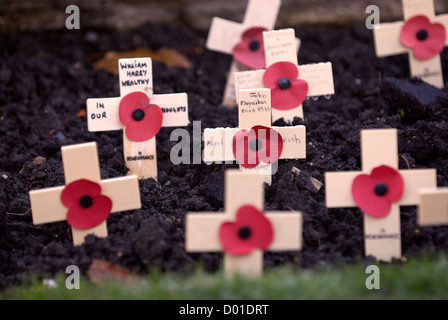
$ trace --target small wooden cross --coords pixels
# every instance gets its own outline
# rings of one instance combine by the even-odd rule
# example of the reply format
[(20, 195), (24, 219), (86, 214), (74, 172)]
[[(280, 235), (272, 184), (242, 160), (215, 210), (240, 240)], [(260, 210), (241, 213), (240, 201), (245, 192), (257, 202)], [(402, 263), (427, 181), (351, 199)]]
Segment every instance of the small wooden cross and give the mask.
[[(283, 149), (278, 159), (302, 159), (306, 158), (306, 127), (302, 125), (286, 127), (271, 127), (271, 104), (270, 89), (241, 89), (238, 94), (239, 116), (239, 124), (238, 128), (227, 128), (205, 129), (203, 134), (204, 140), (204, 147), (203, 158), (204, 162), (215, 162), (219, 163), (223, 161), (233, 163), (236, 159), (233, 149), (233, 144), (234, 138), (238, 131), (244, 129), (248, 130), (255, 126), (262, 126), (274, 129), (281, 135), (283, 144)], [(256, 167), (248, 169), (240, 165), (240, 170), (256, 170), (264, 176), (266, 183), (271, 184), (272, 169), (271, 165), (261, 161)], [(277, 166), (277, 161), (273, 163)], [(249, 148), (251, 143), (249, 140)]]
[[(225, 213), (216, 213), (212, 212), (204, 213), (187, 213), (185, 230), (186, 248), (187, 252), (211, 252), (224, 251), (219, 235), (222, 224), (228, 222), (235, 222), (238, 210), (244, 206), (252, 206), (263, 214), (264, 208), (264, 190), (261, 176), (253, 172), (242, 172), (238, 170), (231, 169), (226, 171), (225, 178)], [(302, 246), (302, 214), (296, 210), (289, 212), (272, 212), (263, 215), (272, 223), (273, 239), (265, 250), (272, 251), (300, 250)], [(224, 253), (224, 267), (226, 275), (232, 275), (236, 273), (251, 276), (257, 276), (262, 273), (263, 265), (263, 250), (255, 249), (250, 253), (239, 255)], [(235, 237), (242, 236), (241, 232), (244, 226), (240, 226)]]
[[(152, 63), (151, 58), (138, 58), (136, 59), (120, 59), (118, 63), (119, 71), (120, 97), (114, 98), (96, 98), (87, 100), (88, 130), (92, 132), (114, 130), (123, 130), (123, 146), (124, 158), (130, 174), (136, 174), (139, 179), (153, 178), (157, 181), (157, 173), (156, 134), (161, 127), (185, 126), (189, 125), (188, 114), (188, 101), (186, 93), (166, 94), (153, 94)], [(153, 121), (143, 129), (153, 130), (152, 137), (145, 140), (140, 136), (138, 140), (130, 135), (127, 126), (138, 124), (142, 121)], [(131, 96), (132, 102), (127, 108), (135, 107), (134, 113), (128, 116), (130, 122), (126, 127), (122, 122), (123, 117), (120, 113), (124, 104)], [(142, 130), (138, 130), (136, 135), (141, 135)]]
[[(403, 193), (399, 200), (392, 202), (389, 213), (381, 219), (364, 213), (365, 255), (371, 255), (381, 261), (390, 261), (394, 258), (401, 258), (400, 206), (418, 205), (418, 192), (420, 188), (436, 186), (436, 170), (432, 169), (398, 170), (398, 152), (397, 129), (371, 129), (361, 131), (361, 146), (362, 174), (370, 174), (373, 169), (383, 166), (388, 166), (398, 171), (402, 178)], [(353, 207), (358, 206), (353, 197), (354, 180), (360, 176), (360, 172), (326, 172), (325, 179), (326, 204), (328, 208)], [(386, 194), (379, 189), (383, 183), (379, 183), (367, 191), (369, 195), (388, 196), (387, 185), (385, 189)]]
[[(61, 147), (66, 186), (55, 187), (39, 190), (29, 191), (33, 220), (33, 224), (39, 224), (57, 222), (67, 220), (68, 209), (63, 203), (60, 196), (69, 184), (84, 179), (101, 186), (101, 196), (107, 196), (112, 202), (111, 213), (136, 209), (141, 209), (140, 194), (137, 176), (129, 176), (111, 179), (101, 180), (97, 147), (95, 142), (74, 145)], [(107, 230), (106, 219), (98, 225), (94, 227), (86, 229), (79, 229), (72, 226), (73, 245), (83, 244), (85, 236), (89, 234), (93, 234), (99, 237), (107, 237)], [(81, 202), (88, 199), (81, 200), (87, 196), (83, 196), (78, 200), (82, 207), (87, 208), (92, 205), (92, 198), (90, 198), (90, 205)]]
[[(377, 57), (384, 57), (401, 54), (408, 53), (409, 57), (410, 71), (412, 77), (418, 77), (428, 83), (440, 88), (444, 88), (443, 75), (441, 65), (440, 55), (437, 54), (430, 58), (424, 60), (416, 58), (412, 48), (405, 46), (400, 39), (400, 35), (404, 26), (407, 21), (416, 16), (426, 16), (433, 23), (439, 23), (443, 25), (446, 31), (448, 31), (448, 14), (436, 16), (434, 6), (433, 0), (402, 0), (403, 11), (404, 15), (404, 22), (398, 22), (382, 24), (373, 29), (374, 40)], [(415, 35), (421, 42), (425, 41), (428, 36), (428, 32), (423, 29), (418, 31), (426, 34), (426, 36), (420, 36), (417, 32)], [(445, 46), (448, 45), (448, 37), (445, 38)]]
[[(206, 44), (207, 49), (227, 54), (232, 54), (232, 48), (239, 42), (243, 32), (252, 27), (263, 27), (269, 30), (274, 28), (277, 18), (281, 2), (281, 0), (249, 0), (244, 18), (242, 23), (232, 22), (215, 16), (212, 20)], [(233, 60), (228, 74), (226, 87), (224, 93), (222, 104), (226, 106), (232, 107), (236, 106), (236, 98), (233, 74), (238, 71), (245, 70), (249, 70), (249, 68)]]
[[(298, 79), (305, 80), (308, 86), (308, 90), (305, 96), (308, 97), (328, 96), (334, 94), (334, 88), (332, 68), (331, 62), (303, 65), (298, 66), (298, 60), (295, 48), (295, 33), (293, 28), (269, 31), (263, 32), (263, 39), (265, 48), (266, 66), (267, 69), (276, 63), (284, 61), (294, 64), (298, 69)], [(235, 72), (235, 89), (237, 93), (239, 89), (261, 88), (265, 87), (263, 80), (266, 70), (253, 70), (249, 71)], [(277, 109), (273, 104), (272, 115), (273, 122), (283, 117), (286, 122), (292, 122), (295, 117), (303, 118), (303, 108), (301, 103), (295, 107), (288, 110), (283, 110)]]
[(433, 188), (421, 189), (419, 193), (419, 198), (418, 215), (417, 213), (418, 220), (418, 224), (422, 226), (448, 225), (448, 187), (441, 188)]

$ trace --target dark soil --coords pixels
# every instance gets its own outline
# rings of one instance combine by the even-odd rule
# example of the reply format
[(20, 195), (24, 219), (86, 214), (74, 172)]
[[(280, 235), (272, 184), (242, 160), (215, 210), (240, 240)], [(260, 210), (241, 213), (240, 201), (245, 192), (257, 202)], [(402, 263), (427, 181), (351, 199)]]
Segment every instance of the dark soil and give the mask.
[[(174, 165), (169, 161), (170, 150), (178, 142), (169, 140), (172, 128), (165, 128), (157, 135), (159, 182), (150, 179), (140, 181), (142, 208), (134, 211), (112, 214), (108, 221), (109, 237), (102, 239), (90, 235), (82, 246), (73, 247), (70, 226), (65, 222), (33, 226), (28, 191), (37, 189), (63, 185), (64, 179), (60, 148), (65, 145), (94, 141), (98, 142), (102, 179), (126, 175), (122, 151), (122, 133), (118, 131), (91, 133), (87, 131), (86, 117), (76, 117), (77, 113), (85, 107), (87, 97), (119, 96), (118, 79), (104, 70), (93, 70), (92, 53), (109, 50), (124, 51), (144, 46), (153, 49), (168, 47), (184, 53), (194, 65), (191, 69), (169, 68), (162, 63), (154, 61), (154, 93), (188, 92), (190, 121), (200, 120), (203, 128), (237, 125), (237, 112), (219, 106), (231, 57), (204, 49), (206, 34), (178, 27), (149, 25), (136, 31), (119, 33), (105, 30), (52, 32), (0, 36), (0, 287), (20, 283), (26, 273), (51, 276), (72, 264), (78, 265), (85, 273), (94, 258), (100, 258), (143, 275), (156, 268), (164, 271), (185, 272), (198, 263), (211, 272), (218, 270), (222, 259), (221, 253), (188, 254), (184, 249), (184, 217), (188, 211), (223, 211), (224, 171), (237, 165)], [(375, 58), (371, 31), (360, 25), (343, 27), (329, 26), (318, 28), (297, 27), (296, 34), (303, 41), (299, 56), (299, 64), (329, 61), (333, 63), (336, 94), (331, 99), (307, 100), (304, 105), (307, 131), (307, 160), (282, 161), (270, 187), (266, 185), (266, 210), (301, 210), (304, 216), (303, 247), (301, 252), (265, 253), (265, 268), (292, 263), (295, 268), (309, 268), (328, 264), (351, 263), (364, 258), (363, 245), (363, 214), (357, 209), (326, 209), (324, 188), (317, 192), (308, 181), (309, 175), (323, 182), (325, 171), (360, 170), (359, 131), (363, 128), (398, 128), (400, 168), (437, 168), (439, 186), (448, 186), (448, 133), (446, 101), (447, 91), (433, 88), (418, 81), (408, 81), (409, 68), (406, 54), (384, 59)], [(448, 250), (448, 227), (419, 227), (416, 223), (416, 207), (402, 207), (401, 223), (403, 256), (420, 255), (429, 250)], [(443, 70), (448, 70), (447, 49), (442, 54)], [(293, 165), (304, 173), (298, 177), (290, 172)], [(34, 161), (38, 157), (45, 157), (45, 162)], [(276, 125), (286, 125), (277, 120)]]

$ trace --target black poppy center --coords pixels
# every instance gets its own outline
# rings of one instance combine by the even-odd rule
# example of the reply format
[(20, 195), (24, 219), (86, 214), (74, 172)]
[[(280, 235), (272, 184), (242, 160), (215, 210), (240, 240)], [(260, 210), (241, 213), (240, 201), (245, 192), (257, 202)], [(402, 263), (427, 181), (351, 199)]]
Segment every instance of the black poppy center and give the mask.
[(375, 194), (379, 196), (383, 196), (388, 193), (388, 188), (386, 184), (384, 183), (379, 183), (375, 185)]
[(241, 239), (248, 239), (251, 235), (251, 229), (248, 227), (244, 226), (240, 228), (239, 227), (238, 234)]
[(79, 201), (81, 207), (85, 208), (89, 208), (92, 205), (93, 201), (91, 197), (87, 195), (85, 195), (81, 197)]
[(284, 90), (285, 89), (289, 88), (291, 84), (289, 79), (285, 77), (283, 77), (278, 80), (278, 84), (279, 88)]
[(255, 51), (259, 49), (260, 45), (259, 41), (257, 40), (251, 40), (249, 44), (249, 48), (251, 51)]
[(427, 30), (423, 29), (420, 29), (417, 33), (417, 39), (421, 41), (426, 40), (428, 38), (428, 34)]
[(249, 143), (249, 148), (253, 151), (257, 151), (261, 149), (262, 148), (262, 144), (261, 140), (260, 140), (256, 138), (254, 139), (252, 139)]
[(132, 114), (133, 119), (137, 121), (140, 121), (145, 117), (145, 113), (142, 109), (138, 108), (134, 110)]

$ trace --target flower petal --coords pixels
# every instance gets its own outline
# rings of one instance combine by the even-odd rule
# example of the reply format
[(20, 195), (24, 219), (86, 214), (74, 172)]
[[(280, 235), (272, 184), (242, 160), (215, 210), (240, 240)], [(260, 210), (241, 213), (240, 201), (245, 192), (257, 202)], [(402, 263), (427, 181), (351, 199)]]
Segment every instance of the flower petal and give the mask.
[(121, 123), (126, 126), (130, 123), (135, 121), (132, 116), (134, 110), (138, 108), (142, 109), (146, 108), (149, 104), (149, 97), (144, 93), (140, 91), (136, 91), (138, 92), (133, 92), (128, 94), (121, 99), (119, 106), (119, 118)]
[(352, 186), (352, 196), (355, 202), (360, 209), (367, 214), (374, 217), (381, 218), (386, 216), (390, 213), (391, 205), (390, 200), (384, 196), (379, 196), (375, 194), (374, 190), (376, 183), (370, 175), (364, 174), (359, 174), (354, 180)]
[[(243, 33), (241, 41), (235, 45), (232, 51), (233, 56), (235, 60), (244, 65), (252, 69), (263, 69), (265, 66), (265, 58), (263, 38), (263, 31), (266, 31), (267, 29), (260, 27), (255, 27), (247, 30)], [(254, 40), (258, 41), (260, 47), (256, 50), (252, 51), (249, 47), (250, 43)]]
[(243, 129), (236, 132), (233, 138), (233, 153), (235, 157), (239, 164), (247, 168), (251, 168), (256, 167), (259, 163), (258, 152), (251, 150), (249, 146), (250, 141), (257, 138), (256, 134), (254, 130), (247, 130)]
[[(237, 210), (236, 217), (236, 222), (226, 222), (221, 225), (219, 231), (219, 236), (221, 244), (225, 252), (234, 255), (242, 255), (251, 253), (255, 249), (266, 250), (272, 242), (273, 238), (273, 228), (271, 223), (264, 215), (264, 214), (254, 207), (249, 205), (244, 205)], [(246, 239), (242, 239), (239, 235), (239, 231), (241, 227), (247, 227), (250, 231), (250, 236)]]
[(263, 27), (252, 27), (243, 32), (242, 37), (241, 35), (242, 40), (247, 41), (255, 40), (260, 41), (260, 48), (263, 47), (263, 32), (266, 31), (267, 31), (267, 29)]
[(403, 194), (404, 188), (404, 183), (403, 179), (401, 175), (398, 171), (391, 167), (383, 165), (378, 167), (374, 168), (371, 173), (371, 177), (374, 183), (375, 184), (379, 183), (383, 183), (387, 185), (388, 189), (386, 196), (390, 202), (396, 202), (400, 200)]
[(101, 194), (101, 186), (97, 183), (84, 179), (80, 179), (70, 183), (62, 190), (60, 198), (63, 205), (69, 208), (75, 206), (79, 206), (79, 201), (81, 197), (86, 195), (92, 197), (90, 198), (95, 198)]
[(263, 82), (266, 88), (275, 89), (273, 88), (278, 88), (278, 80), (284, 77), (288, 78), (291, 82), (297, 79), (299, 72), (297, 66), (290, 62), (283, 61), (272, 64), (264, 73), (263, 78)]
[(250, 226), (252, 234), (249, 240), (254, 248), (262, 250), (266, 250), (272, 242), (274, 233), (272, 224), (269, 219), (267, 219), (263, 212), (259, 211), (258, 209), (253, 206), (249, 205), (244, 205), (238, 209), (236, 216), (237, 218), (237, 225), (241, 227), (244, 226)]
[(225, 222), (220, 226), (219, 231), (219, 236), (221, 244), (223, 248), (224, 252), (234, 255), (243, 255), (251, 253), (254, 249), (251, 244), (243, 239), (241, 239), (238, 235), (239, 228), (236, 223), (232, 222)]
[(133, 120), (126, 125), (125, 133), (128, 138), (133, 141), (145, 141), (150, 139), (156, 135), (160, 130), (162, 126), (163, 118), (163, 113), (160, 107), (156, 105), (152, 104), (143, 109), (145, 113), (143, 120), (137, 121)]
[(400, 39), (403, 45), (407, 47), (413, 48), (419, 41), (416, 35), (417, 35), (418, 31), (422, 29), (427, 29), (430, 25), (430, 21), (428, 17), (422, 15), (418, 15), (411, 18), (407, 20), (401, 30), (400, 35)]
[(306, 98), (308, 93), (308, 85), (306, 81), (298, 79), (292, 82), (290, 87), (286, 89), (282, 89), (278, 88), (271, 89), (271, 107), (280, 110), (287, 110), (295, 108), (302, 104)]
[(106, 196), (101, 195), (91, 199), (93, 200), (92, 205), (88, 208), (84, 208), (79, 205), (70, 207), (67, 213), (67, 221), (69, 225), (75, 228), (83, 230), (90, 229), (97, 226), (106, 220), (110, 214), (112, 206), (112, 200)]
[[(436, 23), (431, 24), (430, 18), (422, 15), (418, 15), (407, 20), (400, 33), (400, 39), (403, 45), (413, 49), (414, 54), (417, 59), (424, 60), (431, 58), (442, 52), (445, 46), (446, 36), (446, 31), (443, 25), (444, 24)], [(421, 30), (425, 30), (427, 33), (427, 38), (423, 40), (418, 40), (417, 33)]]
[(441, 53), (445, 46), (446, 35), (446, 31), (443, 25), (439, 23), (436, 23), (431, 25), (428, 29), (428, 37), (425, 41), (421, 41), (421, 43), (417, 43), (414, 48), (413, 52), (417, 59), (424, 60), (429, 59)]
[(279, 132), (271, 128), (263, 126), (255, 126), (251, 129), (255, 131), (257, 139), (258, 139), (262, 142), (262, 146), (257, 152), (259, 160), (265, 163), (270, 164), (276, 162), (280, 158), (283, 148), (283, 139)]

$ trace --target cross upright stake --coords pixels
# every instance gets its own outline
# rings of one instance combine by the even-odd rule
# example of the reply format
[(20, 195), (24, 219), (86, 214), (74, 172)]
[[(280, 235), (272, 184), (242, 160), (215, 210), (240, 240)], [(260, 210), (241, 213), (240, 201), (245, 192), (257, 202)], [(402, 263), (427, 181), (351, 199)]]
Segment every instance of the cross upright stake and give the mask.
[[(404, 44), (401, 39), (404, 30), (403, 27), (413, 18), (420, 16), (426, 17), (430, 22), (426, 26), (421, 28), (417, 26), (415, 32), (412, 36), (416, 38), (411, 42), (418, 46), (427, 46), (432, 38), (444, 28), (445, 34), (448, 29), (448, 14), (436, 16), (434, 6), (433, 0), (402, 0), (403, 11), (404, 15), (404, 22), (387, 23), (376, 26), (373, 31), (376, 53), (377, 57), (384, 57), (401, 54), (408, 53), (410, 68), (410, 73), (412, 77), (417, 77), (428, 83), (440, 88), (444, 87), (440, 56), (438, 52), (442, 50), (444, 46), (448, 45), (448, 37), (440, 38), (439, 50), (434, 51), (432, 55), (425, 57), (416, 56), (416, 46), (409, 47)], [(435, 23), (441, 25), (436, 32), (434, 28)]]
[[(258, 211), (263, 217), (267, 218), (272, 227), (271, 230), (273, 234), (272, 242), (265, 244), (267, 251), (301, 250), (302, 244), (302, 215), (299, 211), (283, 212), (272, 212), (264, 214), (264, 190), (261, 176), (253, 172), (241, 172), (237, 170), (227, 170), (225, 174), (225, 213), (219, 213), (186, 213), (186, 251), (191, 252), (211, 252), (224, 251), (223, 244), (227, 240), (241, 241), (240, 246), (245, 247), (247, 243), (257, 238), (266, 236), (265, 230), (257, 231), (255, 226), (250, 223), (259, 223), (254, 220), (246, 220), (246, 224), (239, 221), (239, 215), (242, 208), (251, 206), (253, 211)], [(232, 254), (225, 252), (224, 257), (224, 267), (226, 275), (242, 274), (248, 276), (256, 276), (261, 275), (263, 268), (263, 250), (254, 246), (253, 251), (242, 254)], [(225, 223), (233, 223), (236, 219), (236, 227), (222, 239), (222, 228)], [(246, 236), (240, 231), (247, 231)], [(236, 250), (242, 250), (237, 245)]]
[[(387, 166), (399, 172), (402, 178), (402, 194), (400, 198), (389, 203), (391, 209), (382, 217), (378, 217), (368, 214), (364, 214), (365, 256), (372, 255), (378, 260), (385, 261), (390, 261), (394, 258), (401, 258), (400, 206), (418, 205), (418, 192), (420, 188), (436, 186), (436, 171), (432, 169), (398, 170), (398, 152), (397, 133), (396, 129), (370, 129), (361, 131), (361, 150), (362, 172), (326, 172), (325, 178), (326, 204), (328, 208), (355, 207), (360, 206), (354, 200), (354, 192), (364, 192), (363, 201), (368, 201), (371, 205), (380, 207), (380, 200), (388, 199), (389, 195), (396, 192), (392, 189), (395, 185), (382, 183), (393, 178), (383, 174), (381, 178), (374, 177), (373, 170), (378, 170)], [(376, 179), (378, 183), (363, 190), (354, 183), (356, 179), (371, 173), (372, 179)], [(381, 192), (376, 188), (386, 184), (385, 190)]]
[[(234, 141), (240, 132), (251, 129), (256, 126), (261, 126), (275, 130), (282, 137), (283, 148), (277, 159), (302, 159), (306, 158), (306, 127), (302, 125), (286, 127), (271, 127), (271, 120), (270, 89), (241, 89), (238, 94), (239, 104), (239, 128), (226, 128), (204, 129), (204, 147), (203, 158), (204, 162), (232, 162), (236, 160), (240, 162), (234, 150), (236, 143)], [(264, 176), (264, 181), (269, 184), (271, 183), (271, 176), (277, 171), (271, 169), (271, 164), (261, 161), (255, 167), (249, 168), (240, 165), (240, 170), (255, 170)], [(249, 154), (259, 151), (250, 150), (252, 140), (258, 143), (257, 139), (248, 137), (249, 141), (243, 143), (248, 146), (244, 152)], [(266, 142), (272, 151), (277, 146), (275, 138), (270, 139), (272, 140)], [(271, 161), (273, 165), (277, 168), (277, 161)]]
[[(99, 162), (96, 142), (87, 143), (61, 147), (66, 186), (63, 186), (31, 191), (29, 193), (34, 224), (39, 224), (57, 222), (67, 220), (69, 210), (72, 210), (72, 206), (66, 207), (62, 197), (63, 192), (69, 192), (68, 188), (72, 183), (76, 183), (83, 180), (89, 180), (88, 188), (91, 188), (92, 183), (100, 186), (101, 193), (101, 197), (107, 196), (112, 201), (112, 206), (108, 212), (102, 213), (107, 215), (110, 213), (137, 209), (141, 207), (139, 186), (137, 176), (131, 176), (102, 180), (100, 176)], [(90, 198), (90, 204), (86, 205), (82, 203), (82, 198), (89, 197), (93, 193), (88, 191), (84, 184), (81, 190), (75, 190), (73, 197), (75, 197), (74, 204), (78, 209), (85, 208), (86, 210), (81, 212), (82, 217), (74, 217), (78, 219), (93, 218), (102, 212), (101, 203), (104, 199), (94, 198)], [(85, 236), (89, 234), (93, 234), (99, 237), (106, 237), (107, 234), (106, 215), (103, 221), (99, 224), (93, 227), (80, 229), (72, 226), (73, 245), (83, 244)], [(78, 197), (83, 194), (84, 196)]]
[[(262, 27), (269, 30), (274, 28), (277, 18), (281, 2), (281, 0), (249, 0), (244, 18), (242, 23), (232, 22), (215, 16), (212, 20), (206, 44), (207, 49), (227, 54), (231, 54), (234, 47), (239, 41), (243, 33), (250, 28), (255, 27)], [(233, 59), (228, 76), (226, 87), (224, 93), (222, 104), (226, 106), (235, 107), (237, 102), (235, 91), (233, 74), (238, 71), (251, 69)]]
[(120, 59), (118, 63), (119, 71), (120, 97), (114, 98), (96, 98), (87, 100), (88, 131), (94, 131), (123, 130), (123, 148), (124, 158), (130, 174), (136, 174), (139, 179), (153, 178), (157, 181), (157, 173), (156, 134), (162, 127), (187, 126), (189, 122), (188, 117), (188, 101), (186, 93), (164, 94), (153, 94), (152, 67), (152, 62), (150, 58), (139, 58), (135, 59)]
[[(291, 63), (298, 73), (297, 79), (306, 82), (308, 88), (300, 92), (288, 93), (290, 86), (294, 86), (295, 79), (288, 79), (289, 83), (287, 90), (280, 90), (272, 95), (276, 94), (281, 95), (302, 95), (304, 100), (307, 97), (328, 96), (334, 94), (334, 88), (332, 68), (331, 62), (320, 63), (304, 65), (298, 65), (298, 60), (295, 45), (295, 33), (293, 28), (278, 30), (264, 31), (263, 35), (265, 51), (266, 65), (267, 70), (254, 70), (237, 72), (234, 74), (235, 78), (235, 87), (236, 93), (240, 89), (262, 88), (266, 87), (265, 76), (271, 68), (275, 68), (281, 62), (287, 62)], [(274, 122), (282, 117), (287, 122), (292, 122), (295, 116), (304, 119), (302, 103), (298, 102), (287, 109), (283, 108), (282, 104), (276, 105), (273, 101), (272, 106), (272, 121)], [(282, 79), (286, 79), (287, 71)]]
[(419, 193), (419, 197), (418, 216), (418, 224), (422, 226), (448, 225), (448, 187), (444, 187), (440, 188), (433, 188), (421, 189)]

